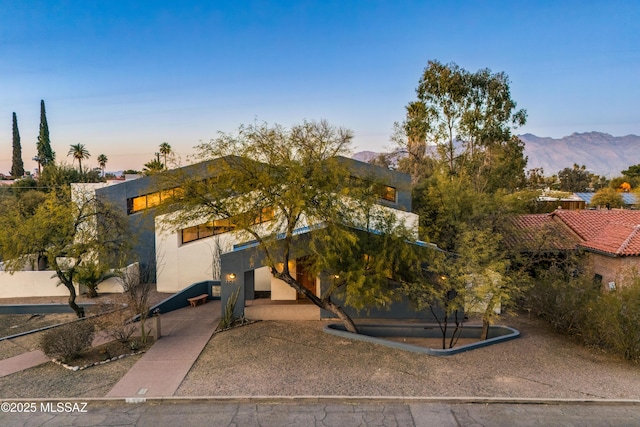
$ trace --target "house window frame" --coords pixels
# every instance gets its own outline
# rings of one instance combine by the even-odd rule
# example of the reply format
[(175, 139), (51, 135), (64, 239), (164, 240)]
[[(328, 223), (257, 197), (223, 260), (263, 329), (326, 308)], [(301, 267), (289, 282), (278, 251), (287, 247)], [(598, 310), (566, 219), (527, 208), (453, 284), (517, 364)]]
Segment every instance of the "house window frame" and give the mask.
[[(179, 230), (179, 241), (180, 245), (188, 244), (193, 242), (229, 232), (235, 230), (236, 226), (233, 221), (235, 217), (217, 219)], [(275, 216), (275, 210), (271, 206), (260, 209), (262, 210), (255, 220), (253, 224), (256, 225), (273, 220)], [(194, 233), (196, 237), (185, 240), (185, 231), (188, 233)]]

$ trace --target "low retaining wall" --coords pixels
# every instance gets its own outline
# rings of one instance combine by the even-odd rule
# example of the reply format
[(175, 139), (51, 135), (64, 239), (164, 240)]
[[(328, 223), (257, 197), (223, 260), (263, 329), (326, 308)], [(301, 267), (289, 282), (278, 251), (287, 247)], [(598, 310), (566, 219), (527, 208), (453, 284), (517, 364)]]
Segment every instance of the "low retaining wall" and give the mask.
[[(439, 349), (425, 347), (384, 339), (390, 337), (411, 337), (438, 338), (442, 336), (438, 326), (429, 324), (399, 324), (395, 325), (371, 324), (357, 325), (360, 334), (348, 332), (342, 324), (329, 324), (324, 327), (324, 332), (347, 338), (370, 342), (404, 350), (438, 356), (452, 355), (514, 339), (520, 337), (520, 331), (506, 326), (490, 326), (488, 339), (450, 349)], [(482, 325), (465, 325), (460, 335), (461, 338), (479, 338), (482, 330)], [(449, 330), (448, 336), (453, 332)]]

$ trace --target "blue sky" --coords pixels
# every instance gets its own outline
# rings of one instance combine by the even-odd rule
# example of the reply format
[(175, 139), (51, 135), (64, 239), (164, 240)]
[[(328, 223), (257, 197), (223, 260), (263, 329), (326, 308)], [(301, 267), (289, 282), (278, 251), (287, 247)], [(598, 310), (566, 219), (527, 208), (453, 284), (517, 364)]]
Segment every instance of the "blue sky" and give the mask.
[(513, 99), (528, 112), (528, 125), (515, 131), (558, 138), (575, 132), (602, 131), (615, 135), (640, 134), (640, 47), (640, 3), (635, 1), (301, 1), (297, 2), (273, 1), (16, 1), (0, 0), (0, 173), (11, 168), (11, 114), (17, 113), (25, 166), (32, 169), (38, 131), (40, 98), (45, 100), (52, 144), (59, 160), (72, 161), (66, 155), (70, 144), (84, 143), (92, 155), (89, 163), (95, 166), (99, 153), (109, 157), (108, 170), (140, 167), (153, 156), (161, 142), (169, 142), (177, 153), (186, 158), (197, 144), (256, 120), (288, 126), (307, 120), (327, 119), (330, 123), (354, 130), (356, 151), (388, 148), (394, 121), (402, 121), (406, 104), (415, 98), (415, 87), (429, 59), (453, 62), (470, 71), (487, 68), (509, 74)]

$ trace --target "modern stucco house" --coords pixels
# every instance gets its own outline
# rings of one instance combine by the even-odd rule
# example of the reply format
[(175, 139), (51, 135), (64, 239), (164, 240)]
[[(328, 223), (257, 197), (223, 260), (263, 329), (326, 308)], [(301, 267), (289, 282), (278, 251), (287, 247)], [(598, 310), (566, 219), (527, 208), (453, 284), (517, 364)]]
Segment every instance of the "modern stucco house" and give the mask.
[[(514, 220), (515, 232), (506, 238), (507, 243), (513, 246), (518, 244), (527, 250), (567, 251), (565, 250), (582, 249), (587, 253), (591, 263), (594, 279), (600, 281), (605, 289), (614, 289), (618, 286), (624, 286), (629, 276), (633, 271), (640, 272), (640, 211), (632, 210), (566, 210), (560, 209), (548, 214), (521, 215)], [(540, 248), (534, 247), (541, 244)]]
[[(304, 303), (296, 291), (288, 285), (272, 277), (268, 268), (262, 265), (261, 254), (252, 242), (232, 231), (228, 219), (216, 219), (207, 216), (177, 225), (167, 226), (167, 218), (173, 213), (161, 213), (155, 209), (165, 198), (174, 196), (174, 192), (178, 190), (156, 175), (118, 183), (91, 185), (97, 196), (108, 200), (127, 216), (131, 229), (138, 233), (134, 241), (135, 252), (149, 280), (156, 282), (158, 291), (170, 294), (179, 292), (197, 282), (212, 281), (220, 284), (219, 288), (214, 285), (212, 293), (220, 292), (224, 303), (232, 288), (241, 290), (237, 306), (237, 313), (242, 315), (245, 307), (265, 305), (260, 303), (291, 305)], [(418, 216), (411, 212), (411, 183), (408, 175), (347, 158), (339, 158), (340, 162), (348, 168), (353, 177), (374, 181), (380, 190), (377, 205), (379, 209), (389, 210), (417, 235)], [(222, 159), (217, 159), (166, 172), (204, 180), (214, 176)], [(297, 279), (316, 294), (323, 291), (323, 276), (311, 277), (304, 271), (303, 263), (296, 260), (291, 262), (289, 267)], [(390, 310), (368, 312), (371, 317), (421, 317), (411, 309), (408, 301), (400, 301)], [(316, 224), (303, 223), (296, 231), (303, 245), (305, 233), (313, 233)], [(276, 212), (266, 212), (261, 221), (268, 221)], [(317, 318), (321, 315), (319, 309), (313, 309), (311, 318)]]

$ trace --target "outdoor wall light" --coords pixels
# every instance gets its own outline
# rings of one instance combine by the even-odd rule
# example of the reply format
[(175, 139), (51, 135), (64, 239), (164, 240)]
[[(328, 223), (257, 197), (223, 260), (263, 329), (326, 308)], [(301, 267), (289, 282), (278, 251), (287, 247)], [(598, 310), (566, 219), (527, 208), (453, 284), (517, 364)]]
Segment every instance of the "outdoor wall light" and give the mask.
[(230, 281), (234, 281), (236, 278), (236, 274), (234, 273), (230, 273), (229, 275), (228, 273), (228, 278)]

